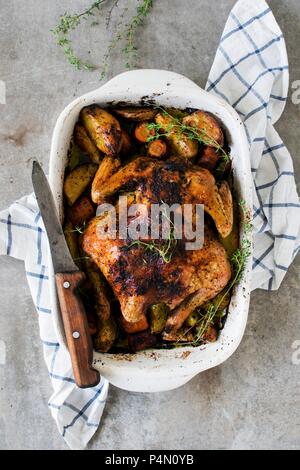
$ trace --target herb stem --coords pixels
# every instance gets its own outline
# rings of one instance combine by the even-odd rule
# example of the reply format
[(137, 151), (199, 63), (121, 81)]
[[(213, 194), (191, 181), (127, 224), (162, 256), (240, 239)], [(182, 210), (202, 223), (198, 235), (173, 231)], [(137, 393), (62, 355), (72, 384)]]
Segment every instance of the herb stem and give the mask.
[(91, 6), (81, 13), (72, 15), (66, 12), (60, 17), (60, 21), (58, 25), (52, 30), (52, 32), (56, 38), (57, 45), (61, 47), (68, 62), (72, 65), (79, 70), (80, 69), (91, 70), (95, 67), (91, 64), (83, 61), (77, 57), (74, 51), (69, 35), (70, 31), (75, 30), (81, 22), (81, 19), (86, 19), (91, 16), (94, 16), (94, 11), (99, 10), (101, 6), (106, 0), (97, 0), (91, 4)]
[(161, 244), (157, 243), (154, 239), (146, 242), (139, 240), (132, 241), (126, 248), (129, 249), (134, 246), (143, 246), (146, 250), (150, 251), (155, 252), (162, 258), (163, 262), (167, 264), (170, 263), (175, 249), (177, 245), (177, 239), (175, 239), (174, 230), (174, 224), (171, 219), (167, 215), (165, 209), (162, 215), (165, 219), (169, 221), (170, 225), (170, 229), (166, 243)]
[[(106, 76), (109, 64), (110, 55), (117, 46), (120, 41), (125, 41), (125, 45), (122, 51), (126, 59), (126, 68), (131, 68), (135, 65), (137, 58), (137, 48), (135, 44), (135, 34), (137, 29), (143, 24), (153, 5), (153, 0), (137, 0), (143, 2), (137, 6), (134, 16), (123, 26), (123, 19), (128, 6), (120, 16), (120, 20), (118, 24), (117, 29), (104, 55), (102, 62), (102, 71), (100, 77), (100, 81)], [(87, 19), (91, 16), (94, 16), (96, 10), (100, 10), (100, 7), (108, 0), (99, 0), (93, 2), (87, 9), (77, 14), (71, 14), (67, 12), (60, 16), (59, 24), (51, 31), (55, 36), (57, 45), (62, 48), (64, 55), (68, 62), (78, 70), (82, 69), (91, 71), (95, 68), (93, 65), (80, 59), (75, 53), (69, 34), (78, 27), (82, 19)], [(113, 10), (118, 6), (120, 0), (114, 0), (110, 8), (106, 17), (106, 28), (107, 30), (111, 20)], [(90, 25), (98, 24), (96, 21)]]
[(119, 0), (114, 0), (114, 1), (106, 17), (106, 29), (108, 29), (111, 20), (112, 14), (114, 9), (118, 6)]
[(204, 128), (200, 131), (195, 127), (186, 125), (182, 123), (179, 119), (172, 115), (165, 109), (159, 106), (157, 107), (164, 115), (168, 117), (172, 120), (165, 131), (163, 131), (163, 127), (161, 124), (151, 123), (148, 124), (148, 128), (155, 131), (155, 135), (149, 137), (148, 142), (159, 139), (163, 136), (168, 137), (169, 133), (174, 130), (180, 134), (184, 134), (191, 139), (203, 144), (213, 147), (218, 151), (222, 152), (222, 157), (224, 161), (229, 161), (230, 159), (229, 155), (226, 152), (221, 145), (219, 145), (217, 141), (210, 136), (209, 138)]
[(136, 15), (132, 18), (131, 22), (127, 25), (127, 29), (125, 31), (124, 36), (126, 40), (126, 44), (123, 50), (127, 59), (125, 66), (129, 69), (135, 66), (135, 62), (137, 58), (137, 49), (134, 43), (134, 39), (135, 33), (137, 28), (142, 25), (149, 12), (153, 5), (153, 0), (143, 0), (142, 5), (138, 6), (137, 9)]

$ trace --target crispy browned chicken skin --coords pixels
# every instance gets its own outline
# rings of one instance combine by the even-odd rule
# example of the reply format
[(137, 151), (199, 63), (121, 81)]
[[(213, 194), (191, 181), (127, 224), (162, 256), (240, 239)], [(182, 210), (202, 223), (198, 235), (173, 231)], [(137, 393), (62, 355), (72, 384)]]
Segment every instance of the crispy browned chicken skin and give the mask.
[[(150, 252), (140, 245), (130, 245), (130, 241), (117, 239), (103, 239), (97, 236), (97, 226), (107, 221), (111, 215), (107, 214), (92, 219), (83, 236), (83, 248), (98, 266), (112, 287), (121, 307), (122, 314), (127, 322), (136, 323), (145, 318), (149, 306), (161, 302), (166, 303), (171, 310), (166, 327), (165, 336), (179, 329), (190, 313), (201, 304), (214, 297), (226, 286), (231, 276), (231, 268), (224, 249), (211, 229), (206, 225), (204, 246), (199, 250), (189, 251), (185, 250), (184, 241), (177, 241), (170, 263), (166, 263), (157, 253)], [(134, 202), (143, 202), (147, 204), (164, 202), (170, 205), (177, 203), (203, 204), (206, 212), (211, 215), (220, 234), (224, 237), (232, 231), (232, 200), (229, 186), (224, 182), (218, 188), (214, 178), (209, 171), (198, 167), (180, 159), (172, 159), (165, 161), (159, 161), (144, 157), (140, 157), (114, 173), (101, 187), (95, 188), (100, 202), (109, 201), (120, 191), (134, 193)], [(140, 323), (147, 325), (146, 321)]]

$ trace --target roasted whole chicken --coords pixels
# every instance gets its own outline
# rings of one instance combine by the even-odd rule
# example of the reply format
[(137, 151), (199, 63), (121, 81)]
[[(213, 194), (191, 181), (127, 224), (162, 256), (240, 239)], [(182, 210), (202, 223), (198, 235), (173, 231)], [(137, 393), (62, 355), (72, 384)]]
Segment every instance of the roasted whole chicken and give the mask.
[[(65, 197), (68, 204), (65, 233), (72, 255), (86, 272), (85, 300), (91, 332), (94, 336), (95, 349), (102, 351), (128, 350), (134, 352), (151, 347), (160, 347), (164, 345), (188, 344), (197, 345), (207, 341), (215, 341), (222, 318), (230, 300), (230, 292), (225, 289), (233, 276), (229, 252), (238, 247), (237, 227), (230, 183), (230, 160), (224, 161), (224, 137), (221, 127), (214, 117), (200, 110), (178, 117), (150, 108), (122, 108), (109, 111), (93, 106), (84, 109), (75, 128), (73, 148), (70, 152), (70, 168), (65, 177)], [(140, 203), (150, 209), (152, 204), (176, 205), (182, 208), (186, 205), (203, 205), (205, 213), (204, 222), (204, 242), (201, 248), (186, 250), (186, 238), (175, 239), (173, 231), (167, 240), (160, 237), (154, 240), (149, 232), (138, 240), (118, 237), (120, 228), (117, 221), (115, 237), (102, 237), (114, 218), (109, 209), (96, 216), (96, 208), (108, 203), (118, 216), (120, 212), (119, 196), (126, 196), (129, 207)], [(71, 161), (78, 150), (86, 158), (79, 165)], [(127, 225), (133, 223), (141, 216), (138, 212), (127, 216)], [(192, 130), (186, 134), (182, 131), (180, 122), (185, 122), (184, 129), (190, 126)], [(193, 132), (203, 137), (193, 139)], [(195, 211), (191, 212), (194, 225)], [(136, 129), (132, 127), (136, 120)]]
[[(101, 216), (91, 221), (83, 235), (83, 251), (92, 258), (106, 278), (120, 303), (122, 314), (128, 323), (138, 323), (143, 319), (146, 326), (146, 315), (149, 307), (158, 301), (166, 304), (172, 312), (166, 324), (166, 332), (176, 332), (193, 310), (215, 296), (226, 286), (231, 276), (230, 266), (225, 250), (209, 228), (205, 228), (205, 242), (203, 248), (197, 251), (185, 250), (181, 242), (175, 247), (172, 258), (169, 263), (165, 263), (159, 256), (148, 255), (147, 250), (143, 245), (135, 245), (130, 248), (130, 240), (104, 239), (97, 235), (97, 227), (106, 223)], [(124, 191), (129, 183), (133, 201), (146, 204), (165, 202), (170, 206), (175, 203), (184, 204), (203, 204), (206, 212), (212, 217), (219, 232), (225, 237), (232, 231), (232, 205), (230, 189), (225, 181), (218, 189), (214, 178), (208, 170), (197, 167), (179, 159), (162, 161), (154, 160), (147, 157), (140, 157), (114, 173), (98, 191), (99, 201), (108, 201), (119, 191)]]

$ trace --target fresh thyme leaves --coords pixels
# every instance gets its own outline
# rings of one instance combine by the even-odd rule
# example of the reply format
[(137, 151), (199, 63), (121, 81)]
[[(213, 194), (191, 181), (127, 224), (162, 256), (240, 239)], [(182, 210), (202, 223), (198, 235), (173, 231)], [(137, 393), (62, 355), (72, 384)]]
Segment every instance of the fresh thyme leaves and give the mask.
[[(130, 69), (136, 65), (138, 54), (138, 50), (135, 43), (135, 38), (136, 30), (143, 24), (153, 5), (153, 0), (138, 0), (140, 4), (137, 7), (133, 17), (124, 25), (123, 21), (128, 8), (127, 6), (120, 15), (116, 31), (104, 55), (102, 62), (102, 69), (100, 79), (101, 81), (107, 74), (111, 53), (116, 49), (118, 44), (123, 42), (125, 44), (122, 50), (125, 58), (125, 68)], [(71, 14), (67, 12), (61, 16), (58, 25), (51, 31), (55, 37), (57, 45), (61, 47), (68, 62), (78, 70), (82, 69), (90, 71), (95, 69), (95, 66), (88, 62), (81, 60), (76, 54), (70, 38), (70, 33), (78, 27), (83, 19), (86, 20), (90, 17), (94, 16), (96, 11), (108, 0), (99, 0), (94, 2), (86, 10), (79, 14)], [(113, 11), (119, 5), (119, 0), (113, 0), (105, 20), (107, 30), (110, 23)], [(97, 21), (92, 21), (90, 26), (95, 26), (99, 24)]]
[[(104, 55), (102, 62), (102, 70), (100, 76), (100, 81), (102, 81), (106, 76), (108, 71), (109, 65), (109, 60), (112, 52), (116, 49), (117, 45), (122, 39), (122, 33), (119, 28), (120, 28), (121, 22), (120, 23), (116, 32), (108, 47), (106, 52)], [(121, 21), (122, 21), (124, 13), (121, 16)]]
[(242, 199), (239, 203), (243, 216), (243, 225), (244, 231), (246, 234), (250, 232), (252, 229), (251, 217), (249, 211), (249, 210), (246, 206), (246, 202), (243, 200)]
[(126, 42), (126, 44), (123, 50), (124, 54), (127, 59), (125, 65), (127, 69), (131, 69), (132, 67), (136, 66), (136, 61), (138, 56), (137, 53), (137, 48), (134, 41), (136, 29), (141, 26), (144, 22), (149, 12), (153, 5), (153, 0), (143, 0), (142, 4), (137, 7), (136, 13), (129, 24), (127, 26), (124, 35)]
[[(160, 256), (164, 263), (170, 263), (171, 261), (175, 246), (176, 246), (176, 241), (175, 239), (170, 237), (167, 241), (161, 244), (153, 240), (149, 241), (150, 242), (145, 242), (138, 240), (131, 242), (126, 248), (130, 248), (134, 246), (139, 246), (144, 247), (146, 251), (154, 252), (158, 254)], [(145, 259), (142, 260), (147, 263)]]
[(251, 253), (251, 243), (248, 237), (249, 234), (252, 229), (252, 225), (248, 208), (247, 210), (246, 204), (244, 200), (243, 200), (238, 203), (242, 211), (243, 217), (243, 225), (244, 235), (242, 240), (241, 245), (234, 253), (231, 258), (231, 262), (233, 266), (235, 274), (235, 280), (234, 284), (238, 283), (242, 276), (248, 259)]
[(196, 343), (203, 340), (209, 326), (212, 325), (215, 317), (216, 313), (214, 306), (215, 305), (210, 305), (207, 311), (203, 314), (200, 312), (201, 317), (198, 324), (197, 329), (197, 335), (196, 340), (195, 338)]
[[(171, 220), (167, 215), (165, 211), (162, 212), (162, 217), (169, 221), (170, 225), (170, 229), (168, 235), (168, 239), (160, 241), (153, 240), (145, 241), (137, 240), (133, 241), (126, 246), (126, 249), (129, 249), (134, 246), (138, 246), (143, 247), (146, 251), (156, 253), (163, 261), (163, 262), (167, 264), (171, 262), (174, 251), (177, 245), (177, 240), (175, 237), (175, 233), (174, 224)], [(147, 264), (147, 260), (143, 259), (143, 263)]]
[(60, 17), (60, 22), (52, 31), (56, 39), (57, 45), (61, 47), (68, 62), (72, 65), (77, 69), (93, 70), (94, 66), (91, 64), (83, 61), (77, 57), (74, 51), (69, 35), (71, 31), (76, 29), (80, 24), (82, 19), (87, 19), (92, 16), (94, 16), (95, 11), (100, 9), (101, 5), (107, 0), (99, 0), (92, 3), (91, 6), (81, 13), (79, 14), (73, 14), (66, 13)]
[(125, 29), (122, 29), (124, 16), (127, 9), (127, 7), (120, 16), (120, 20), (114, 36), (109, 45), (106, 53), (103, 58), (102, 67), (102, 71), (100, 76), (100, 80), (103, 80), (107, 74), (111, 53), (116, 49), (117, 45), (123, 41), (125, 41), (125, 45), (122, 50), (125, 58), (125, 68), (130, 69), (136, 65), (138, 54), (138, 50), (135, 44), (135, 34), (137, 29), (143, 24), (153, 5), (153, 0), (142, 0), (142, 4), (137, 7), (135, 15), (132, 18), (130, 22), (125, 25)]
[(112, 14), (114, 9), (118, 6), (119, 0), (115, 0), (112, 2), (112, 6), (110, 8), (108, 13), (106, 17), (106, 29), (110, 28), (109, 27), (109, 25), (111, 21)]
[(182, 133), (191, 139), (208, 146), (213, 147), (222, 154), (222, 159), (226, 162), (230, 160), (230, 157), (223, 148), (223, 147), (218, 144), (218, 142), (207, 134), (204, 128), (200, 130), (195, 127), (183, 124), (181, 120), (176, 117), (172, 115), (165, 109), (158, 106), (158, 108), (162, 113), (164, 115), (171, 119), (170, 123), (165, 129), (161, 124), (155, 123), (149, 123), (147, 128), (155, 133), (149, 137), (147, 142), (151, 142), (160, 138), (163, 136), (168, 137), (169, 133), (174, 131), (178, 134), (179, 138)]
[[(147, 126), (150, 131), (154, 131), (155, 132), (154, 134), (149, 136), (147, 140), (148, 143), (150, 143), (162, 137), (168, 137), (169, 133), (173, 130), (174, 130), (175, 124), (170, 124), (165, 128), (160, 124), (153, 123), (149, 123)], [(165, 129), (164, 131), (162, 130)]]
[(185, 345), (198, 346), (203, 343), (208, 327), (214, 325), (216, 318), (225, 299), (236, 285), (240, 282), (246, 267), (251, 251), (251, 241), (249, 240), (249, 236), (252, 226), (250, 219), (249, 211), (246, 206), (246, 202), (242, 199), (239, 203), (243, 217), (243, 238), (241, 242), (241, 246), (234, 252), (231, 258), (231, 261), (233, 272), (231, 280), (216, 302), (211, 302), (207, 309), (203, 313), (203, 309), (199, 308), (198, 311), (200, 317), (198, 321), (195, 325), (184, 332), (184, 333), (177, 341), (174, 345), (176, 346), (180, 342), (184, 341), (184, 337), (192, 330), (195, 328), (196, 334), (193, 342), (184, 343)]

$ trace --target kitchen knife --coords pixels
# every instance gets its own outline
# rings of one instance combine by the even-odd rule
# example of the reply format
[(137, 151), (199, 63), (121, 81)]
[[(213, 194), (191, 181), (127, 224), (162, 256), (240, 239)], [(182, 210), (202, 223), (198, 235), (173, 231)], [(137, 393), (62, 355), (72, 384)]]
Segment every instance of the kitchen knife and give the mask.
[(92, 368), (93, 349), (91, 338), (89, 332), (87, 318), (83, 304), (78, 294), (78, 289), (85, 278), (85, 274), (78, 269), (73, 260), (69, 251), (59, 219), (56, 210), (52, 193), (46, 177), (41, 167), (37, 161), (34, 161), (32, 171), (32, 181), (37, 201), (48, 237), (54, 270), (58, 296), (67, 343), (71, 359), (75, 381), (80, 388), (85, 388), (92, 387), (98, 384), (100, 380), (99, 372)]

